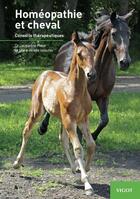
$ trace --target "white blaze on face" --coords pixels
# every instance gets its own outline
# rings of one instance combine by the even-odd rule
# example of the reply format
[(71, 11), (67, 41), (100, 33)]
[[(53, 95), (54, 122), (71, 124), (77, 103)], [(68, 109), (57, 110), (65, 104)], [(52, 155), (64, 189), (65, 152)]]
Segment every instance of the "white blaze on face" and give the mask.
[(123, 37), (121, 37), (121, 41), (120, 50), (121, 48), (120, 53), (120, 58), (119, 62), (124, 61), (122, 60), (126, 59), (125, 50), (126, 52), (126, 45), (125, 45)]
[(84, 73), (85, 71), (86, 78), (88, 78), (88, 73), (90, 73), (91, 69), (91, 68), (87, 66), (87, 67), (84, 68)]
[(120, 38), (120, 44), (117, 44), (116, 42), (116, 48), (114, 49), (117, 59), (118, 64), (120, 64), (120, 62), (126, 60), (127, 57), (126, 56), (127, 47), (124, 41), (124, 39), (121, 35)]

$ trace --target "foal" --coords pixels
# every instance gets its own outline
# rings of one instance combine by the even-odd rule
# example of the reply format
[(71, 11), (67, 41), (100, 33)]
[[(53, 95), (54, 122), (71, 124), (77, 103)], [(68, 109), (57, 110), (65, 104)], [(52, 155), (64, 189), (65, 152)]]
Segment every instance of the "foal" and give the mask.
[[(81, 173), (81, 180), (84, 184), (86, 193), (87, 195), (91, 195), (93, 190), (91, 186), (88, 181), (87, 173), (86, 172), (89, 168), (95, 149), (95, 145), (88, 127), (88, 115), (92, 109), (92, 102), (89, 94), (87, 88), (87, 78), (95, 74), (95, 69), (93, 68), (93, 64), (94, 50), (91, 44), (81, 43), (77, 33), (73, 33), (72, 38), (73, 43), (74, 41), (74, 51), (69, 74), (67, 75), (61, 72), (47, 71), (43, 72), (36, 81), (33, 87), (32, 92), (32, 101), (30, 115), (28, 120), (25, 125), (23, 132), (23, 136), (22, 145), (20, 151), (14, 164), (14, 168), (18, 168), (22, 162), (24, 150), (30, 135), (32, 127), (39, 117), (43, 115), (46, 111), (60, 119), (63, 127), (63, 135), (67, 134), (72, 144), (75, 157), (78, 163)], [(83, 164), (83, 150), (78, 138), (76, 130), (78, 125), (80, 127), (87, 144), (87, 158), (85, 168)], [(67, 156), (73, 170), (75, 171), (74, 161), (73, 163), (70, 156), (66, 153)]]

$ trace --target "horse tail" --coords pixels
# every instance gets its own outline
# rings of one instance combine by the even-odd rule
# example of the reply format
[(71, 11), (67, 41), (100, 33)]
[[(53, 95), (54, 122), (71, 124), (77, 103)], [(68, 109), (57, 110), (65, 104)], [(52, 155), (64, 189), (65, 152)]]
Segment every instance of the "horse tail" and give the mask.
[(43, 135), (47, 132), (49, 123), (50, 116), (51, 115), (47, 112), (44, 119), (43, 120), (40, 125), (38, 129), (38, 133), (41, 135)]

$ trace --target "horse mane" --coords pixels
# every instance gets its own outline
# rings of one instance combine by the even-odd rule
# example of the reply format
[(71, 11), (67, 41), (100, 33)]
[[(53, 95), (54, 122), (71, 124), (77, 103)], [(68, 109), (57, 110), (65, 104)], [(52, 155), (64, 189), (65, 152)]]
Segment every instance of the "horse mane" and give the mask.
[(76, 64), (77, 66), (76, 53), (77, 49), (76, 48), (78, 47), (74, 47), (74, 49), (72, 55), (72, 59), (70, 65), (70, 69), (72, 69), (74, 65), (74, 67), (74, 69)]
[[(101, 9), (99, 10), (95, 13), (96, 17), (95, 16), (96, 24), (96, 28), (95, 26), (96, 31), (100, 31), (105, 29), (109, 29), (112, 25), (110, 18), (111, 15), (107, 10)], [(122, 16), (117, 15), (116, 20), (116, 24), (117, 22), (120, 23), (127, 24), (127, 23), (122, 17)]]
[[(74, 48), (73, 43), (72, 41), (69, 41), (67, 42), (61, 46), (55, 59), (54, 65), (54, 69), (60, 71), (63, 69), (64, 72), (67, 73), (69, 72), (69, 68), (72, 58)], [(93, 45), (95, 49), (97, 49), (100, 43), (101, 38), (101, 34), (98, 32), (94, 33), (96, 32), (93, 30), (93, 34), (96, 34), (95, 40), (93, 41)], [(89, 33), (79, 32), (78, 31), (78, 35), (81, 42), (90, 42), (88, 41), (89, 37)], [(63, 59), (63, 63), (62, 61)]]
[(82, 42), (87, 41), (89, 34), (88, 34), (84, 32), (78, 32), (78, 35), (81, 42), (84, 41)]

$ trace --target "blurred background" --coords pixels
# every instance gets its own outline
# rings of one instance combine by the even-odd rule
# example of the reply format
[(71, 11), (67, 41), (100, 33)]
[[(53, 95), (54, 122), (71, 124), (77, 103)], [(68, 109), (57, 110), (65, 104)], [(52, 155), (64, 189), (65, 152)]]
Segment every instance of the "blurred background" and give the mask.
[[(50, 198), (54, 198), (56, 192), (56, 198), (74, 198), (74, 188), (72, 188), (73, 181), (73, 177), (62, 175), (62, 171), (67, 173), (69, 171), (62, 168), (68, 164), (58, 137), (58, 133), (60, 128), (60, 122), (55, 118), (50, 120), (48, 133), (42, 137), (37, 132), (38, 122), (34, 129), (26, 151), (26, 157), (30, 159), (30, 163), (20, 170), (13, 171), (12, 164), (19, 151), (22, 137), (21, 134), (29, 114), (30, 101), (31, 95), (31, 88), (33, 83), (42, 71), (53, 68), (54, 60), (60, 46), (71, 39), (71, 34), (75, 29), (79, 31), (88, 32), (95, 28), (95, 14), (98, 9), (103, 8), (107, 9), (110, 13), (116, 10), (119, 15), (125, 15), (129, 10), (135, 9), (133, 16), (129, 20), (129, 26), (131, 30), (131, 37), (129, 49), (132, 63), (127, 71), (121, 71), (115, 67), (117, 74), (115, 89), (110, 98), (109, 115), (110, 121), (108, 125), (102, 132), (97, 141), (96, 155), (94, 161), (94, 165), (90, 175), (95, 188), (96, 198), (108, 198), (110, 183), (113, 180), (140, 180), (140, 81), (140, 0), (0, 0), (0, 194), (0, 198), (48, 198), (51, 189), (54, 195)], [(21, 9), (24, 11), (40, 11), (42, 8), (44, 11), (61, 11), (68, 9), (72, 11), (75, 9), (83, 13), (83, 18), (74, 20), (61, 19), (61, 31), (47, 30), (37, 31), (15, 30), (15, 9)], [(14, 40), (15, 33), (22, 34), (36, 32), (43, 34), (64, 34), (64, 38), (59, 42), (57, 38), (52, 41), (47, 41), (29, 38), (17, 41)], [(45, 44), (47, 48), (53, 50), (49, 52), (14, 52), (15, 45), (27, 45)], [(96, 129), (100, 115), (99, 110), (94, 102), (93, 105), (93, 110), (90, 115), (90, 129), (92, 133)], [(59, 168), (58, 172), (55, 171), (52, 178), (49, 172), (49, 169)], [(58, 177), (60, 181), (69, 180), (67, 185), (61, 186), (64, 184), (56, 182)], [(78, 189), (76, 186), (75, 191), (75, 196), (78, 197)], [(79, 193), (83, 193), (80, 185)], [(34, 195), (40, 189), (39, 195)], [(35, 169), (32, 169), (33, 164)], [(52, 179), (55, 179), (53, 184)], [(65, 194), (68, 193), (70, 197)]]
[[(132, 66), (129, 71), (124, 74), (130, 75), (128, 74), (140, 75), (140, 64), (139, 60), (140, 44), (140, 0), (85, 0), (23, 0), (0, 0), (0, 64), (0, 75), (3, 76), (3, 71), (7, 70), (8, 71), (19, 67), (26, 71), (28, 65), (28, 71), (32, 66), (30, 75), (32, 75), (34, 80), (38, 74), (37, 70), (46, 69), (46, 66), (50, 68), (53, 64), (56, 55), (58, 51), (59, 47), (71, 38), (71, 34), (75, 29), (79, 31), (88, 32), (95, 28), (95, 12), (100, 8), (106, 8), (109, 12), (116, 11), (120, 15), (125, 15), (129, 10), (136, 9), (133, 15), (129, 21), (129, 25), (132, 33), (131, 38), (130, 53), (132, 60)], [(36, 39), (36, 41), (31, 38), (27, 39), (30, 41), (8, 41), (13, 39), (16, 32), (20, 34), (29, 33), (33, 33), (33, 30), (15, 30), (15, 23), (18, 21), (15, 18), (15, 9), (21, 9), (26, 12), (31, 11), (39, 11), (43, 8), (43, 11), (59, 11), (68, 10), (72, 11), (75, 9), (83, 13), (82, 19), (61, 19), (61, 30), (39, 30), (38, 32), (42, 34), (47, 34), (51, 33), (58, 34), (64, 34), (64, 38), (63, 41), (43, 41)], [(37, 43), (46, 44), (47, 48), (50, 48), (54, 51), (45, 53), (33, 52), (21, 52), (15, 53), (13, 49), (16, 44), (20, 45), (25, 44), (35, 44)], [(6, 84), (10, 84), (11, 80), (4, 80), (4, 79), (0, 81), (0, 85)], [(34, 76), (33, 72), (36, 74)], [(16, 83), (20, 83), (20, 81)]]

